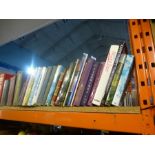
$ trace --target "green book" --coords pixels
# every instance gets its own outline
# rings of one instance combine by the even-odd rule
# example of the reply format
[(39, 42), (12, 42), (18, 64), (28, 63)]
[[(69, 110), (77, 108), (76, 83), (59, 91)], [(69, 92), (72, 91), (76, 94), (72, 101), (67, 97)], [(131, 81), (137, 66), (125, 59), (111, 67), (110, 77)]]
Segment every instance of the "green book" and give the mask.
[(124, 64), (126, 58), (126, 54), (121, 54), (121, 56), (119, 60), (118, 64), (116, 68), (116, 73), (115, 71), (114, 77), (112, 81), (112, 83), (107, 96), (106, 100), (105, 105), (111, 105), (112, 102), (115, 94), (115, 92), (117, 88), (117, 87), (120, 77)]

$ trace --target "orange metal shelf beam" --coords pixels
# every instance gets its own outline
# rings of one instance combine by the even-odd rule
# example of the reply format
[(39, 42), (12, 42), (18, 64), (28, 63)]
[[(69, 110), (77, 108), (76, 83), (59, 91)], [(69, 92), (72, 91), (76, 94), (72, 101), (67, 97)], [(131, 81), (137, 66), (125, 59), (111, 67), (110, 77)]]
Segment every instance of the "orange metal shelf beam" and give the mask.
[[(73, 127), (104, 130), (121, 132), (136, 133), (140, 134), (144, 133), (143, 124), (143, 120), (141, 114), (120, 114), (100, 113), (91, 113), (71, 112), (58, 112), (32, 111), (12, 110), (0, 110), (0, 118), (6, 120), (10, 120), (26, 122), (37, 123), (43, 124), (58, 125)], [(151, 134), (153, 133), (148, 133)]]

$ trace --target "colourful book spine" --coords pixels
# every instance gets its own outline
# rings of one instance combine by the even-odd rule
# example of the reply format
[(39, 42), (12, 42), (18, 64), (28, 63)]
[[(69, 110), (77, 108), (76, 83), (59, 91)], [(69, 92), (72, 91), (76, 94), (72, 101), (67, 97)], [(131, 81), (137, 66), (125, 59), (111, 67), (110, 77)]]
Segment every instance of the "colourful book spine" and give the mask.
[(68, 100), (70, 96), (71, 92), (74, 79), (75, 74), (79, 63), (79, 59), (77, 59), (75, 63), (73, 71), (69, 85), (65, 98), (63, 105), (63, 106), (67, 106), (68, 104)]
[(70, 106), (72, 106), (74, 99), (77, 89), (79, 82), (81, 78), (81, 74), (82, 75), (85, 64), (88, 57), (88, 54), (84, 53), (83, 52), (83, 56), (81, 61), (77, 69), (77, 71), (74, 78), (73, 85), (70, 96), (68, 104)]
[(42, 68), (39, 81), (38, 80), (37, 85), (35, 89), (36, 89), (35, 93), (34, 93), (31, 105), (35, 105), (37, 103), (38, 97), (40, 93), (44, 79), (46, 74), (47, 68), (46, 67), (42, 67)]
[(107, 84), (112, 70), (114, 63), (119, 47), (118, 45), (111, 45), (108, 56), (106, 60), (106, 61), (101, 77), (96, 91), (95, 94), (94, 98), (92, 102), (95, 105), (100, 106), (103, 96), (104, 97)]
[(131, 69), (133, 65), (134, 60), (134, 56), (132, 55), (127, 55), (123, 69), (120, 77), (116, 91), (114, 97), (112, 101), (112, 105), (119, 106), (120, 104), (121, 99), (123, 95), (123, 93), (125, 90), (126, 83), (128, 78), (130, 74)]
[(46, 89), (44, 94), (43, 99), (41, 103), (43, 103), (44, 106), (49, 92), (50, 90), (50, 88), (52, 84), (55, 74), (57, 68), (58, 67), (54, 66), (53, 67), (51, 74), (49, 78), (49, 81), (48, 81)]
[(46, 105), (50, 105), (53, 94), (57, 83), (61, 72), (63, 71), (63, 66), (59, 65), (58, 64), (57, 68), (54, 78), (52, 84), (50, 88), (50, 90), (47, 97), (46, 101)]
[(101, 62), (99, 65), (95, 78), (95, 79), (92, 90), (91, 89), (91, 94), (90, 94), (88, 102), (87, 101), (87, 106), (92, 106), (92, 102), (97, 88), (101, 75), (104, 67), (105, 62)]
[(13, 104), (14, 105), (18, 105), (19, 94), (21, 90), (22, 83), (23, 73), (22, 71), (18, 71), (16, 77), (16, 81), (14, 93)]
[(121, 54), (121, 56), (117, 66), (115, 74), (113, 79), (112, 82), (110, 89), (108, 93), (107, 98), (105, 104), (106, 105), (111, 105), (115, 92), (118, 84), (121, 73), (123, 68), (126, 57), (126, 54)]
[(90, 73), (94, 63), (95, 63), (96, 59), (97, 58), (92, 57), (88, 58), (88, 59), (85, 65), (84, 70), (81, 77), (77, 91), (77, 93), (76, 93), (73, 105), (76, 106), (82, 105), (82, 106), (84, 105), (80, 104), (82, 99), (83, 93), (84, 95), (84, 90), (86, 86)]
[(10, 106), (11, 106), (13, 102), (14, 90), (15, 86), (15, 82), (16, 76), (13, 76), (10, 80), (9, 91), (8, 92), (7, 105)]
[(82, 106), (86, 106), (91, 92), (93, 84), (94, 84), (94, 82), (96, 74), (99, 64), (100, 63), (95, 62), (97, 63), (94, 63), (91, 71), (89, 76), (88, 81), (86, 85), (86, 87), (84, 91), (84, 94), (81, 101), (80, 105)]
[(62, 106), (65, 99), (65, 98), (69, 84), (70, 80), (73, 67), (74, 64), (72, 62), (67, 70), (67, 73), (66, 74), (63, 82), (60, 90), (56, 101), (55, 105), (61, 105)]

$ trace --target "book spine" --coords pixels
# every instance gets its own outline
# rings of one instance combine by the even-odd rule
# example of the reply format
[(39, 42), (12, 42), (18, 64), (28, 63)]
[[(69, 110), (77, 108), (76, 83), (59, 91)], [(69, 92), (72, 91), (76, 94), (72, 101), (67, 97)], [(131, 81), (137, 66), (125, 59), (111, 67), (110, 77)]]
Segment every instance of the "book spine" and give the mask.
[(58, 65), (57, 68), (53, 81), (50, 89), (46, 100), (46, 104), (49, 105), (50, 105), (53, 94), (58, 80), (61, 72), (63, 71), (63, 67), (60, 65)]
[(121, 74), (120, 79), (118, 83), (118, 84), (114, 97), (112, 101), (112, 105), (119, 106), (121, 99), (123, 95), (124, 89), (125, 91), (126, 82), (130, 73), (133, 63), (134, 59), (134, 56), (130, 55), (127, 55), (123, 69)]
[(41, 72), (41, 76), (39, 82), (38, 82), (36, 90), (37, 90), (36, 93), (37, 94), (34, 94), (31, 105), (35, 105), (38, 99), (38, 97), (40, 93), (44, 79), (46, 74), (47, 68), (45, 67), (43, 67)]
[(63, 105), (63, 106), (67, 106), (68, 104), (68, 100), (70, 96), (73, 83), (76, 70), (79, 63), (79, 59), (77, 59), (75, 63), (75, 64), (71, 78), (67, 92), (65, 98)]
[(74, 102), (75, 95), (77, 91), (78, 86), (81, 78), (81, 76), (83, 72), (86, 61), (88, 57), (88, 54), (84, 53), (83, 52), (83, 57), (81, 63), (80, 64), (80, 68), (79, 73), (78, 71), (76, 78), (75, 76), (75, 80), (74, 83), (75, 81), (73, 88), (72, 93), (70, 97), (69, 105), (72, 106), (73, 104), (73, 100)]
[(0, 74), (0, 100), (1, 100), (3, 88), (4, 82), (4, 75), (6, 74)]
[(87, 106), (92, 106), (92, 102), (97, 88), (101, 75), (104, 67), (105, 62), (101, 62), (99, 65), (95, 78), (95, 79), (91, 93), (89, 97), (89, 99), (87, 103)]
[(77, 93), (76, 93), (73, 105), (76, 106), (82, 105), (81, 104), (80, 105), (81, 101), (84, 91), (84, 87), (85, 88), (90, 74), (92, 67), (96, 60), (96, 58), (92, 57), (90, 58), (89, 58), (85, 65), (84, 70), (81, 77), (77, 91)]
[(112, 82), (110, 89), (108, 93), (107, 99), (106, 100), (105, 105), (111, 105), (115, 92), (118, 84), (119, 80), (123, 67), (126, 57), (126, 54), (121, 54), (121, 56), (117, 66), (115, 74), (113, 79)]
[(106, 60), (106, 61), (101, 77), (96, 91), (95, 94), (94, 98), (92, 102), (95, 105), (100, 106), (102, 99), (103, 98), (104, 98), (106, 87), (111, 73), (115, 59), (118, 51), (119, 47), (118, 45), (111, 45), (108, 56)]
[(13, 105), (17, 105), (18, 103), (19, 94), (21, 90), (22, 78), (23, 76), (22, 73), (23, 75), (22, 71), (18, 71), (16, 77), (17, 75), (15, 88), (14, 92), (15, 90), (14, 94)]
[(90, 75), (88, 79), (88, 82), (87, 82), (83, 97), (82, 96), (81, 104), (79, 104), (83, 106), (87, 105), (88, 100), (91, 92), (92, 88), (95, 78), (96, 74), (99, 64), (98, 63), (94, 63), (92, 69), (90, 73)]
[(53, 68), (48, 82), (47, 85), (46, 89), (44, 94), (42, 103), (46, 105), (46, 100), (51, 86), (54, 78), (57, 67), (55, 66), (53, 66)]

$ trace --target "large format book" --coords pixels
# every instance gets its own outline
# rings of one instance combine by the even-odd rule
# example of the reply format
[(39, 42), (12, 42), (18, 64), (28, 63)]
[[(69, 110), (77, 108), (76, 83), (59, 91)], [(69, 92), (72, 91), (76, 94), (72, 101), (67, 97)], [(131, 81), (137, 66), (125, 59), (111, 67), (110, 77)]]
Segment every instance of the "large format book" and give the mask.
[(89, 76), (88, 81), (85, 88), (84, 93), (82, 97), (80, 105), (85, 106), (86, 106), (89, 98), (90, 94), (91, 93), (95, 78), (96, 74), (98, 69), (99, 63), (96, 62), (94, 63)]
[(31, 92), (34, 82), (35, 78), (35, 75), (37, 71), (37, 68), (36, 68), (33, 74), (31, 74), (27, 87), (24, 97), (22, 104), (22, 106), (27, 106), (28, 102)]
[(116, 71), (114, 75), (114, 78), (113, 78), (111, 86), (106, 99), (105, 105), (111, 105), (115, 92), (119, 81), (120, 77), (124, 64), (126, 58), (126, 54), (121, 54), (121, 56), (117, 66)]
[(1, 100), (1, 105), (6, 105), (7, 100), (7, 96), (9, 88), (9, 85), (10, 81), (9, 80), (5, 80), (4, 83), (2, 95)]
[(62, 65), (58, 65), (56, 70), (55, 75), (50, 88), (46, 101), (46, 105), (50, 105), (53, 94), (57, 83), (61, 72), (63, 72), (64, 69)]
[(81, 103), (80, 105), (82, 97), (84, 93), (85, 88), (90, 74), (92, 68), (94, 63), (95, 63), (96, 59), (96, 58), (91, 56), (90, 59), (89, 57), (85, 65), (84, 70), (81, 77), (77, 91), (76, 96), (75, 94), (75, 98), (73, 104), (75, 106), (83, 105)]
[(80, 62), (80, 63), (77, 68), (73, 82), (71, 93), (69, 97), (69, 100), (67, 104), (70, 106), (72, 106), (74, 99), (78, 86), (79, 82), (81, 78), (81, 76), (83, 72), (86, 61), (88, 57), (88, 54), (84, 53), (83, 52), (83, 56)]
[(23, 72), (22, 71), (18, 71), (16, 75), (16, 80), (14, 93), (13, 104), (13, 105), (17, 105), (18, 104), (19, 94), (21, 90), (22, 84)]
[(102, 99), (103, 98), (104, 98), (105, 93), (107, 84), (112, 70), (114, 63), (115, 60), (118, 52), (119, 46), (117, 45), (111, 45), (108, 56), (106, 60), (105, 65), (103, 69), (103, 70), (100, 80), (98, 84), (97, 90), (96, 90), (94, 98), (92, 102), (95, 105), (100, 106)]
[(57, 67), (58, 66), (53, 66), (52, 71), (49, 78), (46, 88), (44, 95), (41, 101), (39, 102), (42, 103), (44, 105), (46, 101), (48, 94), (50, 90), (50, 88), (52, 84), (55, 74)]
[(126, 44), (124, 41), (119, 47), (119, 49), (115, 60), (114, 63), (111, 74), (110, 73), (109, 81), (108, 81), (106, 89), (104, 98), (102, 99), (102, 103), (104, 103), (107, 97), (111, 84), (116, 70), (117, 65), (119, 61), (120, 57), (122, 53), (126, 53), (127, 52), (126, 49)]
[(79, 59), (77, 59), (74, 65), (73, 74), (72, 72), (71, 78), (67, 92), (64, 100), (63, 106), (67, 105), (66, 106), (68, 105), (68, 99), (70, 98), (70, 94), (73, 92), (71, 92), (72, 88), (75, 75), (77, 69), (79, 65)]
[(67, 90), (69, 86), (70, 81), (74, 66), (74, 62), (73, 64), (72, 62), (67, 70), (67, 72), (65, 76), (60, 90), (56, 101), (55, 104), (56, 105), (62, 105), (63, 107), (63, 105), (67, 91)]
[(0, 101), (1, 99), (3, 88), (5, 79), (6, 80), (8, 80), (15, 75), (11, 74), (1, 73), (0, 76)]
[(64, 77), (66, 73), (66, 68), (65, 71), (61, 73), (59, 79), (57, 83), (57, 85), (52, 98), (51, 105), (55, 105), (55, 103), (56, 101), (60, 90), (63, 82), (64, 81)]
[(8, 94), (7, 101), (7, 105), (10, 106), (13, 104), (13, 100), (14, 94), (15, 84), (16, 76), (14, 76), (10, 78), (10, 82)]
[(41, 90), (43, 84), (43, 80), (44, 81), (47, 69), (46, 67), (42, 67), (42, 68), (39, 80), (38, 80), (36, 88), (34, 88), (38, 91), (34, 91), (34, 93), (32, 101), (30, 105), (35, 105), (36, 104)]
[(30, 96), (28, 102), (27, 106), (28, 104), (29, 106), (32, 105), (32, 101), (34, 96), (35, 95), (38, 88), (37, 88), (39, 84), (42, 70), (44, 68), (39, 67), (36, 69), (36, 73), (33, 85)]
[(47, 66), (47, 70), (45, 78), (43, 82), (42, 88), (39, 95), (37, 102), (38, 103), (41, 105), (43, 105), (43, 98), (45, 94), (45, 93), (48, 83), (52, 70), (52, 66), (49, 66), (48, 68)]
[(120, 77), (116, 91), (113, 99), (111, 104), (117, 106), (119, 106), (121, 99), (123, 95), (124, 89), (125, 91), (126, 83), (130, 74), (131, 69), (133, 64), (134, 58), (134, 56), (132, 55), (127, 55), (123, 69)]
[(104, 67), (105, 62), (101, 62), (99, 65), (95, 78), (95, 80), (92, 88), (91, 93), (89, 97), (89, 99), (86, 105), (88, 106), (92, 106), (92, 102), (94, 98), (95, 93), (100, 79), (101, 77), (102, 72)]

